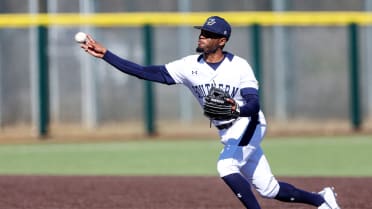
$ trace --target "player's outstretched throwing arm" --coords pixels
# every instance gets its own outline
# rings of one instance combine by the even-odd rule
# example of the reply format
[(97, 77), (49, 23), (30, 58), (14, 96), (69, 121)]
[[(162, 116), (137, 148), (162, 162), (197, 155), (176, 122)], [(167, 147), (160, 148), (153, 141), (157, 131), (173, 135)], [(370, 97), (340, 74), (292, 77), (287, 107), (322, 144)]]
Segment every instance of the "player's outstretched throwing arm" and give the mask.
[(87, 52), (93, 56), (104, 59), (107, 62), (122, 72), (131, 75), (135, 76), (141, 79), (157, 82), (170, 85), (175, 83), (174, 79), (170, 76), (164, 65), (155, 66), (142, 66), (138, 64), (129, 61), (121, 58), (111, 52), (104, 47), (93, 39), (90, 35), (87, 35), (87, 40), (85, 43), (81, 43), (81, 47)]

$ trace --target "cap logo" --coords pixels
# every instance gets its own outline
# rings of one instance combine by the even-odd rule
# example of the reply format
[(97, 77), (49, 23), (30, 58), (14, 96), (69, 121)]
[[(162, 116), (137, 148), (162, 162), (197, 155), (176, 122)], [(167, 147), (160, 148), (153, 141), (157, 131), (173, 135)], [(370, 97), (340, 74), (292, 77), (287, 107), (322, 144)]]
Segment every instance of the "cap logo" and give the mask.
[(209, 18), (206, 24), (210, 26), (214, 25), (216, 22), (214, 18), (210, 18), (210, 20)]

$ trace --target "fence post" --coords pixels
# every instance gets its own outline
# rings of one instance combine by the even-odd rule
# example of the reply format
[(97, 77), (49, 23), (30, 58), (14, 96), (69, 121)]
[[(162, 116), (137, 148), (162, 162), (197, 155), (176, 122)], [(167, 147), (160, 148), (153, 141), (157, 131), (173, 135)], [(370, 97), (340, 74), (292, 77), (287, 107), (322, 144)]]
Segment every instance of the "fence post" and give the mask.
[[(251, 48), (252, 66), (253, 70), (257, 79), (259, 83), (263, 81), (262, 75), (261, 62), (261, 45), (262, 47), (261, 40), (261, 26), (256, 23), (251, 26), (250, 25), (251, 35)], [(260, 92), (259, 90), (260, 100), (261, 105), (263, 108), (263, 94), (262, 85), (260, 85)]]
[[(156, 135), (155, 118), (155, 104), (154, 87), (152, 82), (150, 81), (144, 81), (144, 102), (145, 124), (147, 135), (152, 136)], [(143, 36), (144, 50), (145, 54), (144, 61), (145, 65), (149, 65), (153, 64), (153, 28), (152, 26), (147, 24), (148, 25), (144, 25), (143, 30)]]
[(359, 85), (360, 84), (359, 77), (359, 49), (359, 40), (358, 25), (355, 23), (351, 23), (349, 26), (349, 60), (350, 82), (350, 108), (351, 120), (352, 126), (355, 131), (360, 130), (362, 121), (361, 114), (360, 88)]
[(48, 60), (48, 31), (47, 26), (38, 26), (37, 34), (38, 42), (38, 73), (37, 77), (38, 81), (37, 80), (38, 104), (38, 125), (37, 123), (38, 131), (38, 137), (45, 137), (48, 135), (49, 117), (49, 83)]

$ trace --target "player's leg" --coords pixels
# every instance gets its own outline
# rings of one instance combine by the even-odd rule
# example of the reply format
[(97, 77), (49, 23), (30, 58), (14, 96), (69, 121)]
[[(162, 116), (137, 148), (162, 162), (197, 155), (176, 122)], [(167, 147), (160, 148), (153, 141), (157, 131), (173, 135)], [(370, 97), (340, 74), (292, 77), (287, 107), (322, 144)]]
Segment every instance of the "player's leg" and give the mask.
[(246, 208), (253, 209), (260, 208), (258, 202), (251, 189), (251, 186), (247, 180), (241, 175), (240, 171), (241, 165), (244, 165), (251, 154), (254, 153), (256, 148), (253, 146), (238, 146), (243, 143), (247, 143), (251, 141), (256, 141), (257, 145), (261, 140), (264, 133), (265, 129), (261, 129), (259, 125), (255, 126), (248, 125), (249, 121), (247, 118), (241, 118), (235, 123), (233, 127), (222, 133), (220, 133), (222, 137), (222, 141), (225, 145), (225, 146), (220, 155), (217, 165), (217, 169), (221, 177), (224, 181), (231, 189), (243, 204)]
[(325, 201), (323, 197), (319, 194), (318, 193), (308, 192), (304, 190), (302, 190), (288, 183), (284, 182), (279, 182), (280, 187), (279, 192), (275, 198), (276, 199), (280, 201), (287, 202), (293, 202), (309, 204), (318, 207), (324, 203)]
[[(226, 145), (225, 146), (221, 153), (217, 164), (217, 168), (220, 176), (224, 181), (231, 189), (243, 204), (246, 208), (253, 209), (261, 209), (252, 191), (251, 190), (251, 186), (247, 180), (241, 175), (240, 170), (241, 165), (245, 163), (246, 159), (253, 153), (255, 152), (255, 146), (239, 146), (240, 141), (249, 139), (253, 136), (247, 136), (250, 132), (254, 135), (260, 135), (251, 130), (247, 129), (248, 119), (244, 118), (236, 122), (233, 127), (226, 131), (221, 134), (222, 138), (222, 142)], [(256, 130), (260, 130), (254, 127), (252, 127)], [(256, 139), (260, 141), (260, 138)]]
[(285, 182), (278, 182), (272, 173), (270, 167), (266, 158), (261, 148), (258, 146), (256, 151), (247, 162), (241, 169), (241, 172), (244, 176), (255, 188), (261, 196), (267, 198), (271, 199), (275, 199), (286, 202), (292, 202), (309, 204), (318, 207), (324, 203), (324, 198), (320, 194), (308, 192), (297, 188), (290, 184)]
[(239, 163), (233, 156), (237, 153), (241, 153), (241, 147), (234, 145), (226, 145), (221, 153), (220, 158), (217, 164), (217, 169), (220, 176), (223, 180), (229, 187), (239, 199), (246, 208), (251, 209), (261, 209), (251, 189), (251, 186), (247, 180), (240, 174), (239, 167)]

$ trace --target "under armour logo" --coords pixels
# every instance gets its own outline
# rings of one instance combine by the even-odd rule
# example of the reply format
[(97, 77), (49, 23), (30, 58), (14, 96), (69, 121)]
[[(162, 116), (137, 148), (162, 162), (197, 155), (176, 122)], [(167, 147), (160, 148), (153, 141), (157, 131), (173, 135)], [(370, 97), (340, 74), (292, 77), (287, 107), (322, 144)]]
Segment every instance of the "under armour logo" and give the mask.
[(242, 195), (239, 193), (237, 193), (237, 197), (240, 198), (242, 198)]
[(211, 19), (208, 19), (206, 24), (212, 26), (210, 25), (214, 25), (216, 22), (214, 18), (209, 18)]
[(193, 76), (194, 75), (197, 75), (197, 71), (192, 71)]

